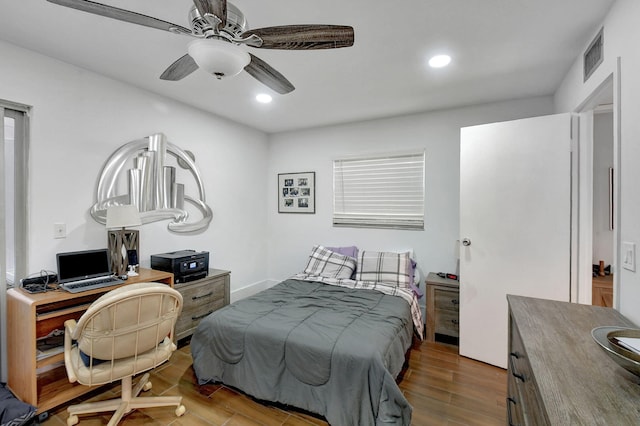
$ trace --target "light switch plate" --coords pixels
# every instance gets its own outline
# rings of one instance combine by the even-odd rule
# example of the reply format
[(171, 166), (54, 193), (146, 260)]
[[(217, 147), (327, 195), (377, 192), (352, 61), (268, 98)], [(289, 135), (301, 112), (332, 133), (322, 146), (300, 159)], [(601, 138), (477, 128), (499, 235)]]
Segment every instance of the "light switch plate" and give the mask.
[(627, 242), (622, 242), (622, 268), (635, 272), (636, 267), (635, 252), (635, 243)]
[(66, 238), (66, 224), (64, 223), (54, 223), (54, 231), (53, 229), (54, 238), (58, 239), (62, 238)]

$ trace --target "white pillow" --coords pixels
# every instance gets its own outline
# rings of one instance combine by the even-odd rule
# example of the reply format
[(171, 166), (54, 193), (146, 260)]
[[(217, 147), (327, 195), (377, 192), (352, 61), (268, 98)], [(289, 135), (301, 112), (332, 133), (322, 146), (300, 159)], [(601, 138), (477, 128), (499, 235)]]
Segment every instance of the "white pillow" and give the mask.
[(356, 259), (334, 252), (322, 246), (318, 245), (313, 247), (308, 263), (303, 272), (313, 276), (319, 276), (327, 278), (350, 279), (356, 267)]

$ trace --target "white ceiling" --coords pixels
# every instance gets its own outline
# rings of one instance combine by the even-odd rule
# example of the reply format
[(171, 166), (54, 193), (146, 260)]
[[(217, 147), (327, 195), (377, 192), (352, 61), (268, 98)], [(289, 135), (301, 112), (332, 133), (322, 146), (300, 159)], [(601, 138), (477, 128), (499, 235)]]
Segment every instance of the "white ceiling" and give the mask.
[[(575, 59), (582, 54), (586, 43), (595, 33), (614, 0), (406, 0), (394, 2), (379, 0), (236, 0), (232, 2), (245, 13), (250, 28), (292, 24), (329, 24), (352, 25), (356, 31), (354, 47), (333, 50), (285, 51), (247, 48), (287, 77), (297, 89), (286, 96), (275, 94), (246, 73), (220, 81), (199, 70), (179, 82), (168, 82), (157, 79), (164, 69), (184, 53), (191, 38), (94, 15), (55, 5), (43, 0), (1, 0), (0, 5), (0, 39), (177, 100), (269, 133), (398, 115), (493, 101), (552, 94)], [(188, 27), (187, 16), (192, 0), (99, 0), (103, 3), (148, 15)], [(448, 68), (435, 70), (427, 68), (426, 61), (432, 54), (449, 53), (454, 60)], [(267, 105), (255, 103), (254, 96), (261, 92), (273, 93), (274, 101)]]

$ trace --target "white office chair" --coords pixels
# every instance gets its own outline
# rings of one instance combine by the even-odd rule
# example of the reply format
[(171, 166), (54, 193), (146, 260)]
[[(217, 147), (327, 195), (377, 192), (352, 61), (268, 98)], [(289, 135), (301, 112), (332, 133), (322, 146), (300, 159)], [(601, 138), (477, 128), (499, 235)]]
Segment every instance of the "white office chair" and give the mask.
[(121, 287), (105, 294), (92, 303), (78, 321), (72, 320), (65, 321), (65, 363), (69, 381), (88, 386), (100, 385), (122, 380), (122, 396), (117, 399), (68, 406), (69, 417), (66, 422), (70, 426), (77, 424), (79, 414), (115, 411), (108, 425), (115, 426), (124, 415), (137, 408), (165, 406), (176, 406), (175, 414), (180, 417), (185, 411), (181, 396), (137, 397), (141, 391), (152, 389), (147, 372), (132, 390), (132, 376), (149, 370), (168, 360), (177, 347), (173, 341), (175, 324), (182, 308), (182, 295), (164, 283), (139, 283)]

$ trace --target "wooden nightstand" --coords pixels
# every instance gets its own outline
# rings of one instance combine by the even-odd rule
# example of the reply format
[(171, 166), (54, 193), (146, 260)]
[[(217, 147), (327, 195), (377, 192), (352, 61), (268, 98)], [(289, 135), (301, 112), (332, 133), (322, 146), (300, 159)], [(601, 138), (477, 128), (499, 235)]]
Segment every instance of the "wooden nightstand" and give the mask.
[(183, 298), (183, 309), (181, 314), (176, 323), (176, 338), (181, 339), (191, 335), (201, 320), (211, 313), (229, 304), (230, 300), (230, 272), (222, 270), (210, 269), (207, 277), (194, 281), (174, 284), (174, 288), (182, 294)]
[(458, 344), (459, 332), (459, 281), (439, 277), (436, 273), (429, 273), (426, 282), (426, 309), (427, 313), (426, 326), (426, 341), (432, 341), (439, 340), (448, 343)]

